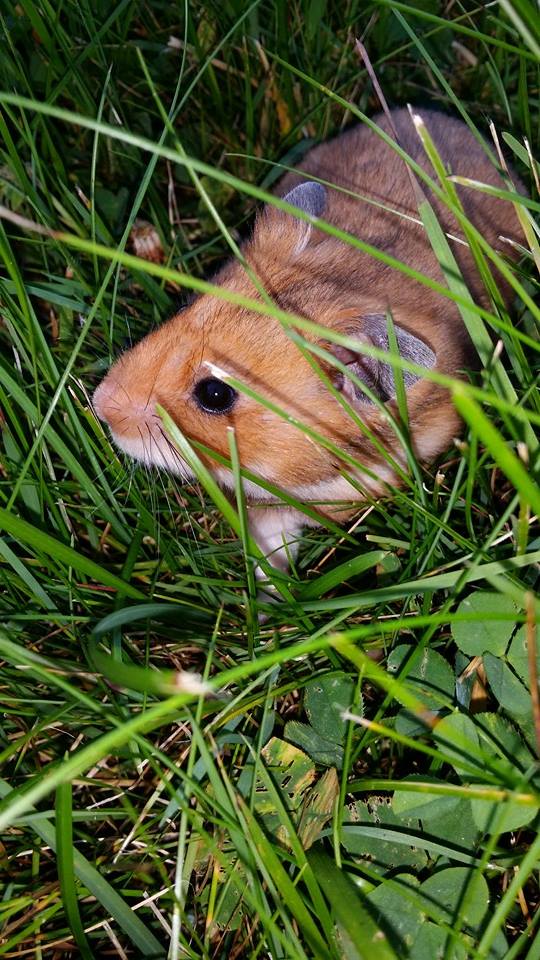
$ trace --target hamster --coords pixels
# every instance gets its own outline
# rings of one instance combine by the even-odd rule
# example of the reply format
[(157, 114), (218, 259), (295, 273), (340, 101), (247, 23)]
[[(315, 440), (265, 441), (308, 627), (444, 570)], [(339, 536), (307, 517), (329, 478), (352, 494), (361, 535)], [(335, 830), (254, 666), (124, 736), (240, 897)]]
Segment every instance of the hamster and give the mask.
[[(407, 461), (388, 418), (344, 373), (322, 359), (318, 362), (337, 393), (344, 397), (362, 423), (357, 423), (276, 320), (205, 293), (119, 357), (93, 395), (95, 413), (108, 424), (116, 446), (138, 460), (190, 480), (190, 471), (164, 434), (155, 404), (165, 408), (185, 435), (228, 458), (228, 428), (234, 428), (241, 466), (303, 502), (313, 501), (314, 513), (342, 521), (352, 516), (364, 496), (379, 497), (400, 483), (395, 469), (384, 456), (385, 449), (402, 469)], [(456, 377), (475, 365), (475, 353), (455, 303), (404, 274), (298, 218), (268, 205), (257, 216), (252, 235), (242, 247), (246, 260), (278, 307), (364, 343), (388, 350), (387, 315), (391, 311), (400, 355), (420, 366)], [(374, 132), (363, 124), (309, 150), (299, 172), (286, 173), (275, 192), (298, 208), (360, 238), (443, 284), (444, 278), (418, 215), (414, 189), (404, 160)], [(461, 428), (448, 392), (428, 379), (404, 373), (410, 437), (417, 459), (426, 464), (443, 452)], [(244, 481), (251, 534), (273, 566), (285, 572), (303, 526), (318, 523), (275, 499), (253, 481)], [(420, 112), (449, 172), (501, 187), (503, 182), (482, 148), (462, 121), (428, 109)], [(500, 235), (517, 239), (521, 231), (511, 203), (477, 191), (458, 188), (465, 213), (492, 246), (501, 249)], [(393, 367), (324, 340), (319, 343), (374, 392), (397, 417)], [(219, 371), (226, 372), (340, 448), (346, 460), (315, 442), (295, 425), (220, 379)], [(391, 115), (402, 148), (434, 177), (407, 109), (396, 109)], [(263, 299), (239, 261), (231, 260), (214, 278), (213, 283), (259, 301)], [(488, 306), (488, 299), (467, 245), (450, 240), (453, 253), (477, 303)], [(462, 232), (444, 205), (428, 194), (442, 227), (455, 238)], [(224, 490), (233, 490), (232, 472), (205, 456), (202, 458)], [(320, 183), (321, 179), (383, 204), (377, 206)], [(499, 275), (495, 279), (505, 301), (510, 301), (510, 289)], [(374, 121), (392, 137), (389, 120), (379, 114)], [(354, 457), (360, 464), (354, 469), (346, 457)]]

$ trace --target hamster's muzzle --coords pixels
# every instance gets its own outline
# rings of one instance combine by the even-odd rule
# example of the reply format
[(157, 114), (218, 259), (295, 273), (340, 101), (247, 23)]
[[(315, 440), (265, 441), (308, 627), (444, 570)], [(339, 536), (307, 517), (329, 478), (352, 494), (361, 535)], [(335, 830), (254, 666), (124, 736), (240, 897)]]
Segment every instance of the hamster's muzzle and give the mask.
[(163, 431), (159, 417), (156, 412), (154, 398), (132, 397), (128, 388), (109, 374), (98, 386), (93, 395), (93, 407), (98, 417), (108, 425), (116, 445), (124, 452), (147, 466), (155, 466), (188, 480), (192, 478), (191, 472)]
[(100, 420), (110, 424), (113, 419), (118, 408), (118, 401), (116, 397), (117, 390), (107, 377), (98, 386), (94, 392), (92, 400), (92, 404), (95, 411)]

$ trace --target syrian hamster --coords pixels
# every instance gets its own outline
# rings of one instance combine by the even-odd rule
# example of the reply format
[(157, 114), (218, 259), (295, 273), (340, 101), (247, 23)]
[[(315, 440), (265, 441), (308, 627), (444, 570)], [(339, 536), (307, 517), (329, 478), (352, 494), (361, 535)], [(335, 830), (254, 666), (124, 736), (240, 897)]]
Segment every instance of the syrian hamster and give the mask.
[[(189, 469), (165, 435), (155, 409), (157, 402), (167, 410), (184, 434), (228, 458), (228, 429), (233, 426), (242, 466), (302, 502), (313, 501), (316, 514), (340, 520), (349, 518), (363, 497), (381, 497), (399, 482), (395, 467), (405, 468), (406, 459), (393, 427), (379, 407), (341, 370), (319, 358), (326, 382), (275, 319), (205, 293), (119, 357), (93, 395), (95, 411), (109, 426), (115, 443), (132, 457), (189, 479)], [(246, 261), (277, 307), (369, 345), (389, 350), (387, 318), (390, 311), (401, 356), (423, 367), (458, 377), (475, 365), (475, 354), (455, 303), (384, 263), (288, 213), (267, 204), (257, 216), (252, 234), (242, 247)], [(365, 124), (310, 149), (301, 164), (301, 172), (286, 173), (275, 192), (297, 208), (351, 234), (444, 284), (444, 278), (419, 217), (413, 184), (404, 160)], [(417, 458), (426, 463), (442, 453), (461, 428), (448, 392), (426, 378), (405, 373), (409, 436)], [(303, 525), (317, 522), (278, 501), (255, 483), (244, 481), (251, 533), (270, 563), (284, 571)], [(504, 184), (483, 149), (461, 120), (425, 109), (421, 114), (449, 172), (497, 186)], [(457, 188), (465, 214), (493, 247), (501, 249), (500, 235), (519, 239), (520, 229), (511, 203), (475, 190)], [(396, 390), (391, 366), (323, 339), (319, 342), (397, 416)], [(489, 300), (460, 228), (445, 206), (426, 191), (476, 303), (487, 307)], [(408, 110), (396, 109), (391, 116), (402, 148), (434, 177)], [(232, 260), (212, 279), (215, 284), (261, 302), (261, 295), (240, 262)], [(288, 414), (288, 420), (228, 384), (219, 374), (223, 370)], [(223, 489), (233, 489), (232, 472), (208, 457), (202, 457)], [(333, 449), (315, 442), (294, 423), (295, 419), (328, 440)], [(510, 289), (499, 274), (495, 278), (503, 299), (509, 302)], [(379, 114), (375, 122), (392, 137), (389, 121)], [(344, 397), (356, 416), (338, 399)]]

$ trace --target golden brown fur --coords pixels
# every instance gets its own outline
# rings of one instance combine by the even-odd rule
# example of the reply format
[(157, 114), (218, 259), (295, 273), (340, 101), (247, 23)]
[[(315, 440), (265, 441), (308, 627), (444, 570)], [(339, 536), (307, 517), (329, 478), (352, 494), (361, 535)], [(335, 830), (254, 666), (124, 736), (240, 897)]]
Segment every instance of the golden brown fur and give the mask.
[[(154, 410), (156, 401), (166, 408), (184, 433), (228, 457), (227, 428), (233, 426), (243, 466), (302, 499), (355, 500), (361, 496), (342, 479), (343, 462), (320, 447), (293, 425), (241, 394), (229, 414), (204, 413), (193, 400), (193, 386), (210, 373), (209, 362), (239, 379), (358, 459), (371, 473), (355, 477), (370, 493), (381, 494), (392, 475), (371, 442), (365, 438), (276, 320), (204, 295), (152, 333), (119, 360), (95, 394), (96, 410), (109, 424), (119, 445), (137, 457), (175, 469)], [(474, 355), (457, 308), (451, 301), (363, 253), (315, 229), (302, 250), (305, 223), (268, 206), (258, 217), (252, 238), (244, 245), (245, 257), (279, 307), (343, 333), (362, 338), (362, 317), (391, 313), (396, 325), (419, 338), (436, 354), (436, 370), (455, 376), (475, 364)], [(419, 218), (414, 193), (404, 161), (372, 131), (361, 125), (311, 150), (303, 161), (301, 174), (286, 174), (277, 191), (282, 196), (308, 177), (321, 178), (377, 200), (410, 217)], [(323, 219), (381, 249), (442, 284), (444, 278), (421, 225), (329, 188)], [(426, 462), (443, 452), (460, 427), (447, 392), (423, 378), (408, 391), (409, 424), (417, 457)], [(500, 186), (501, 179), (463, 122), (429, 110), (421, 114), (450, 171)], [(499, 235), (520, 236), (512, 205), (471, 190), (459, 191), (466, 214), (494, 248), (500, 247)], [(376, 406), (361, 401), (354, 405), (359, 416), (396, 458), (403, 460), (394, 431)], [(407, 111), (392, 111), (402, 147), (432, 175), (419, 139)], [(242, 266), (233, 260), (213, 281), (226, 288), (261, 300)], [(488, 302), (466, 245), (450, 243), (474, 298), (483, 305)], [(445, 208), (429, 197), (446, 232), (462, 233)], [(280, 527), (285, 538), (302, 523), (287, 511)], [(248, 484), (247, 495), (252, 502), (266, 499), (262, 492)], [(228, 475), (211, 462), (221, 483), (228, 485)], [(277, 550), (278, 541), (261, 535), (259, 540)], [(380, 115), (375, 121), (390, 134), (387, 121)], [(323, 513), (337, 514), (337, 508), (320, 506)], [(338, 384), (335, 370), (328, 365), (328, 374)], [(509, 290), (496, 278), (504, 298)], [(387, 404), (395, 412), (395, 400)]]

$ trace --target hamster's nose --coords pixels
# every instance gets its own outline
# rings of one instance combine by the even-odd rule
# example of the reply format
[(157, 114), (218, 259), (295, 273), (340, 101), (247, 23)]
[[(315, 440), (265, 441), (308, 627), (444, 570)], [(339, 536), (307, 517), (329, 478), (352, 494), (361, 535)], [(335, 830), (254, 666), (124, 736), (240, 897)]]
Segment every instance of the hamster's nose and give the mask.
[(123, 381), (108, 374), (95, 390), (92, 401), (95, 412), (100, 419), (107, 423), (114, 433), (121, 429), (123, 433), (137, 426), (142, 422), (147, 422), (154, 412), (154, 401), (152, 396), (145, 397), (140, 395), (140, 389), (130, 384), (129, 389)]
[(117, 397), (118, 390), (116, 386), (109, 378), (105, 378), (98, 386), (94, 392), (92, 401), (94, 409), (100, 419), (110, 424), (110, 423), (118, 413), (119, 405)]

